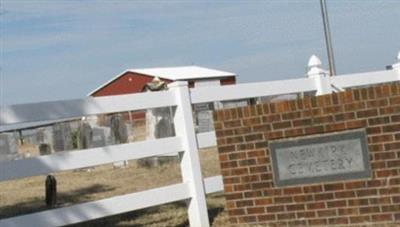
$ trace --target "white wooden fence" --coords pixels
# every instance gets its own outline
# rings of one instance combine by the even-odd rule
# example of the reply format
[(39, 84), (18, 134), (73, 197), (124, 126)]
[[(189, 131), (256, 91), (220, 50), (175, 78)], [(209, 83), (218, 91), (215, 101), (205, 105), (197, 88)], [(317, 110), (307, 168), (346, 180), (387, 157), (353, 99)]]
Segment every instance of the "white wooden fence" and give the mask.
[(75, 118), (81, 116), (146, 109), (159, 107), (176, 106), (174, 120), (176, 136), (161, 139), (75, 151), (65, 152), (19, 160), (0, 163), (0, 181), (53, 173), (59, 171), (70, 170), (126, 160), (137, 159), (176, 152), (180, 152), (181, 161), (182, 183), (167, 186), (130, 194), (75, 205), (68, 207), (50, 210), (8, 218), (0, 220), (0, 226), (58, 226), (72, 224), (135, 210), (181, 200), (187, 200), (189, 221), (191, 226), (209, 226), (205, 194), (223, 190), (222, 177), (216, 176), (203, 179), (201, 175), (198, 148), (216, 146), (215, 132), (195, 134), (192, 116), (191, 104), (228, 100), (314, 91), (319, 95), (339, 91), (349, 87), (400, 81), (400, 52), (397, 62), (391, 70), (328, 77), (326, 71), (320, 68), (321, 64), (317, 57), (312, 56), (309, 62), (309, 70), (305, 78), (267, 82), (242, 84), (219, 87), (200, 87), (189, 90), (187, 82), (179, 82), (173, 83), (168, 91), (83, 99), (18, 105), (1, 107), (0, 114), (0, 131), (15, 129), (22, 123), (31, 122), (42, 122)]

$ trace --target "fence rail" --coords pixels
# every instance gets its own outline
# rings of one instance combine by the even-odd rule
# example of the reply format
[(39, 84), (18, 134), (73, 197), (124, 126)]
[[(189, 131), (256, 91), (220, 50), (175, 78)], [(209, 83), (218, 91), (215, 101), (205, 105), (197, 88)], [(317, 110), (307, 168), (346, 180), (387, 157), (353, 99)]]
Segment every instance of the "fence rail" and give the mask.
[(75, 151), (67, 151), (25, 159), (6, 162), (0, 164), (0, 181), (8, 180), (39, 175), (49, 174), (61, 171), (77, 169), (127, 160), (137, 159), (171, 153), (176, 153), (183, 150), (181, 139), (177, 137), (172, 137), (170, 138), (165, 138), (152, 141), (147, 141), (109, 146)]
[(315, 91), (317, 95), (326, 94), (350, 87), (400, 81), (400, 54), (399, 63), (393, 64), (393, 70), (344, 75), (331, 77), (322, 69), (319, 59), (314, 56), (309, 60), (309, 70), (306, 78), (257, 83), (253, 83), (216, 87), (206, 87), (194, 88), (190, 92), (186, 82), (176, 82), (171, 85), (169, 91), (63, 101), (8, 106), (0, 108), (0, 131), (17, 129), (30, 122), (45, 122), (49, 123), (83, 116), (117, 112), (140, 110), (151, 108), (175, 106), (174, 124), (177, 136), (162, 139), (61, 153), (27, 159), (5, 162), (0, 163), (0, 181), (87, 167), (119, 161), (143, 158), (169, 153), (180, 152), (181, 161), (182, 183), (149, 190), (76, 205), (68, 207), (34, 213), (0, 220), (0, 226), (57, 226), (81, 222), (180, 200), (188, 200), (189, 223), (193, 226), (209, 226), (207, 211), (205, 200), (205, 194), (223, 190), (221, 175), (202, 179), (197, 148), (211, 147), (216, 145), (215, 132), (200, 133), (196, 135), (194, 131), (191, 104), (257, 97)]

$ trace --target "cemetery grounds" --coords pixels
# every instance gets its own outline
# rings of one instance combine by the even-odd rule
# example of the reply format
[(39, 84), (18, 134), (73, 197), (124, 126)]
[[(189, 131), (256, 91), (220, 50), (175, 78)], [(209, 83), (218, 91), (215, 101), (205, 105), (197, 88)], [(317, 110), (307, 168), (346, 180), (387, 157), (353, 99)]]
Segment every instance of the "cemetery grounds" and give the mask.
[[(130, 160), (128, 166), (121, 168), (116, 168), (111, 164), (97, 166), (93, 169), (66, 171), (55, 174), (57, 181), (57, 208), (111, 197), (145, 190), (181, 182), (180, 166), (178, 162), (168, 162), (156, 167), (143, 167), (134, 160)], [(0, 219), (17, 215), (26, 214), (48, 209), (45, 204), (45, 176), (37, 176), (22, 179), (0, 182)], [(172, 203), (140, 210), (74, 225), (83, 227), (90, 226), (188, 226), (187, 211), (185, 201)], [(227, 215), (224, 211), (225, 200), (221, 192), (207, 195), (210, 223), (214, 226), (224, 226), (228, 225)], [(201, 161), (203, 178), (220, 174), (217, 150), (215, 147), (199, 151)], [(34, 145), (26, 144), (18, 148), (24, 152), (29, 152), (38, 155)]]

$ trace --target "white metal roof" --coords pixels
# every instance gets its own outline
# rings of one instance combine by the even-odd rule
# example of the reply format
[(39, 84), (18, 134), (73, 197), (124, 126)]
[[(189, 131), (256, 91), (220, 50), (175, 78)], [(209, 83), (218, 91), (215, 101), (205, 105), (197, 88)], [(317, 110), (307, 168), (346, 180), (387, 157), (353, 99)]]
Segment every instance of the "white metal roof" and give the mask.
[(196, 66), (183, 66), (181, 67), (174, 67), (156, 68), (134, 69), (130, 69), (129, 71), (147, 75), (173, 80), (180, 80), (199, 79), (210, 78), (230, 76), (235, 76), (235, 74), (233, 73), (212, 69)]
[(123, 75), (128, 72), (130, 72), (142, 74), (155, 77), (158, 77), (171, 80), (173, 81), (182, 80), (204, 79), (211, 78), (215, 78), (231, 76), (236, 76), (236, 74), (229, 72), (222, 71), (208, 68), (196, 66), (182, 66), (178, 67), (172, 67), (154, 68), (132, 69), (125, 70), (125, 71), (113, 78), (94, 90), (87, 95), (89, 96), (93, 94), (102, 88), (109, 84)]

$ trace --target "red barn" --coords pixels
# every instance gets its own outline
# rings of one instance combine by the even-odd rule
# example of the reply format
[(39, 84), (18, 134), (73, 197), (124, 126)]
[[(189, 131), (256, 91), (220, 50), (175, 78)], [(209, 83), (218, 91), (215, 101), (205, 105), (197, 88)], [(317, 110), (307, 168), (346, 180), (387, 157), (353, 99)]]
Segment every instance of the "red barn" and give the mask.
[[(189, 86), (190, 88), (202, 86), (220, 86), (234, 84), (236, 83), (236, 75), (233, 73), (227, 72), (196, 66), (185, 66), (181, 67), (154, 68), (136, 69), (129, 69), (118, 75), (88, 94), (88, 96), (98, 97), (103, 96), (118, 95), (143, 92), (145, 85), (150, 82), (156, 77), (165, 82), (170, 83), (176, 81), (188, 81)], [(123, 114), (125, 119), (135, 123), (135, 127), (144, 127), (145, 111), (136, 111), (134, 112), (128, 112), (128, 114)], [(136, 134), (139, 134), (142, 130), (137, 130)]]
[(196, 66), (185, 66), (181, 67), (154, 68), (136, 69), (131, 69), (127, 70), (113, 78), (109, 81), (92, 91), (87, 95), (95, 97), (102, 96), (117, 95), (142, 92), (145, 85), (156, 77), (158, 77), (163, 81), (170, 83), (174, 81), (188, 81), (189, 87), (204, 86), (213, 86), (235, 84), (236, 80), (236, 75), (232, 73)]

